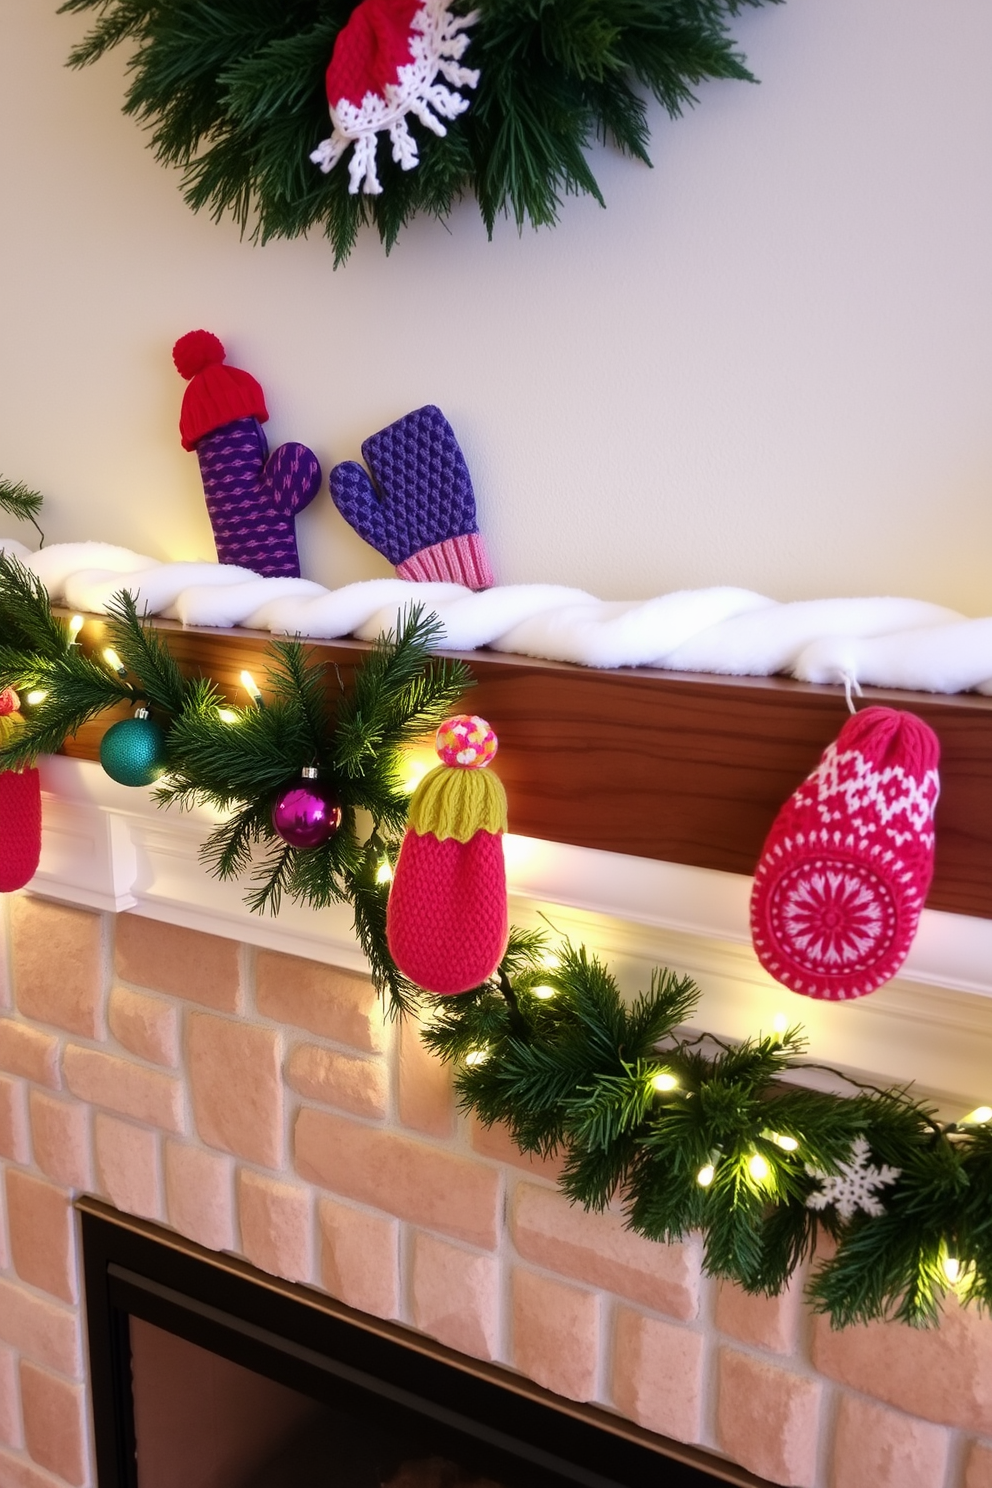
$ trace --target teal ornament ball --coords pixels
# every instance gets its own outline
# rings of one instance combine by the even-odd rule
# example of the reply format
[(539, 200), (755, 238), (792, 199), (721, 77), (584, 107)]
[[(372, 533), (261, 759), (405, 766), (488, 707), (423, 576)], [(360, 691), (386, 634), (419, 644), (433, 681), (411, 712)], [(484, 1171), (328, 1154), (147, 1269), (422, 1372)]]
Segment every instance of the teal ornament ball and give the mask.
[(152, 784), (165, 772), (167, 765), (165, 739), (162, 731), (144, 710), (139, 710), (133, 717), (113, 724), (103, 736), (100, 747), (100, 762), (107, 774), (115, 781), (126, 786), (139, 787)]

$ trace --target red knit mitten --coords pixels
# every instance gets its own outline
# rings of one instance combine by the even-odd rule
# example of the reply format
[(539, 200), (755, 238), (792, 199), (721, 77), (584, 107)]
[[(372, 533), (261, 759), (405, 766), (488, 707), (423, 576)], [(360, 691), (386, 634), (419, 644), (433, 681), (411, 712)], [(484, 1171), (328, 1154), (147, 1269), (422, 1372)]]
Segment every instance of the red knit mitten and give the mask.
[[(39, 772), (34, 767), (18, 771), (10, 770), (0, 771), (0, 893), (12, 892), (25, 886), (37, 871), (41, 848), (41, 797)], [(19, 703), (12, 689), (0, 692), (0, 741), (21, 723), (18, 714)]]
[(424, 990), (445, 996), (469, 991), (486, 981), (495, 971), (506, 948), (508, 933), (507, 889), (501, 837), (506, 828), (506, 796), (499, 779), (485, 768), (496, 753), (497, 738), (484, 719), (464, 715), (448, 720), (437, 732), (437, 749), (443, 763), (424, 778), (412, 798), (408, 824), (392, 884), (387, 913), (387, 937), (392, 957), (402, 972)]
[(939, 743), (931, 728), (914, 715), (884, 707), (870, 707), (850, 718), (815, 770), (782, 808), (769, 834), (757, 868), (751, 902), (751, 933), (758, 958), (771, 975), (794, 991), (817, 998), (841, 1000), (868, 994), (895, 975), (912, 945), (933, 872), (935, 842), (933, 817), (939, 790)]

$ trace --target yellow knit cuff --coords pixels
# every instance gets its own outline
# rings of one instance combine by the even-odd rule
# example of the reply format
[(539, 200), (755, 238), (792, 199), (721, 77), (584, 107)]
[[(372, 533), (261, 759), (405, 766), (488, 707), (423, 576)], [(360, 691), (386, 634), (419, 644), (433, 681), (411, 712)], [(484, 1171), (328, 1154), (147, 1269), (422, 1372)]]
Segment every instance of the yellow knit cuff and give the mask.
[(466, 843), (481, 829), (495, 835), (507, 830), (507, 805), (505, 791), (500, 779), (485, 769), (463, 769), (440, 766), (430, 772), (419, 785), (411, 802), (408, 826), (420, 835), (431, 834), (440, 840), (451, 839)]

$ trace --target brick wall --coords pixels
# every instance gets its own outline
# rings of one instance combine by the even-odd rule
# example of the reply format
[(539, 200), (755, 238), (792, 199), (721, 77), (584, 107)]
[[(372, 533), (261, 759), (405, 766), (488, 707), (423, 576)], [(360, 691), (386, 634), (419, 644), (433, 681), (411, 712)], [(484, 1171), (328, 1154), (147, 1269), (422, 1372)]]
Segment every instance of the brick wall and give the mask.
[(84, 1488), (92, 1482), (72, 1197), (94, 1192), (124, 1210), (171, 1226), (209, 1248), (235, 1251), (270, 1273), (322, 1287), (354, 1307), (401, 1321), (472, 1355), (504, 1362), (565, 1396), (599, 1402), (661, 1433), (723, 1452), (761, 1476), (800, 1488), (992, 1488), (992, 1323), (953, 1307), (938, 1332), (877, 1325), (837, 1333), (805, 1312), (798, 1289), (775, 1301), (753, 1299), (701, 1277), (698, 1245), (657, 1246), (627, 1233), (616, 1215), (590, 1216), (571, 1208), (556, 1191), (554, 1166), (524, 1160), (504, 1138), (455, 1115), (447, 1073), (426, 1055), (412, 1027), (384, 1023), (368, 981), (348, 972), (127, 914), (114, 918), (21, 895), (9, 901), (9, 974), (0, 978), (0, 1488)]

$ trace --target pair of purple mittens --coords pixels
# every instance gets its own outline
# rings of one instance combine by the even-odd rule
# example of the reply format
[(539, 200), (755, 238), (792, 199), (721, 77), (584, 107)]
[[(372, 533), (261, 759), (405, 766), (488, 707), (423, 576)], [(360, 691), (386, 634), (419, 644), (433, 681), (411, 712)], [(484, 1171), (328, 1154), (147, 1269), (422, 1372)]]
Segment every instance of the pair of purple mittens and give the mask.
[[(219, 561), (246, 567), (263, 576), (300, 576), (294, 517), (316, 496), (322, 474), (315, 454), (302, 444), (284, 444), (270, 456), (261, 424), (268, 416), (261, 387), (250, 374), (224, 364), (224, 347), (210, 332), (194, 331), (177, 341), (173, 354), (178, 370), (188, 382), (179, 423), (183, 446), (197, 453)], [(352, 527), (395, 566), (401, 578), (454, 582), (479, 590), (495, 583), (477, 523), (473, 489), (466, 463), (450, 425), (437, 407), (428, 404), (365, 440), (361, 450), (372, 474), (354, 461), (336, 465), (330, 474), (330, 492), (335, 505)]]

